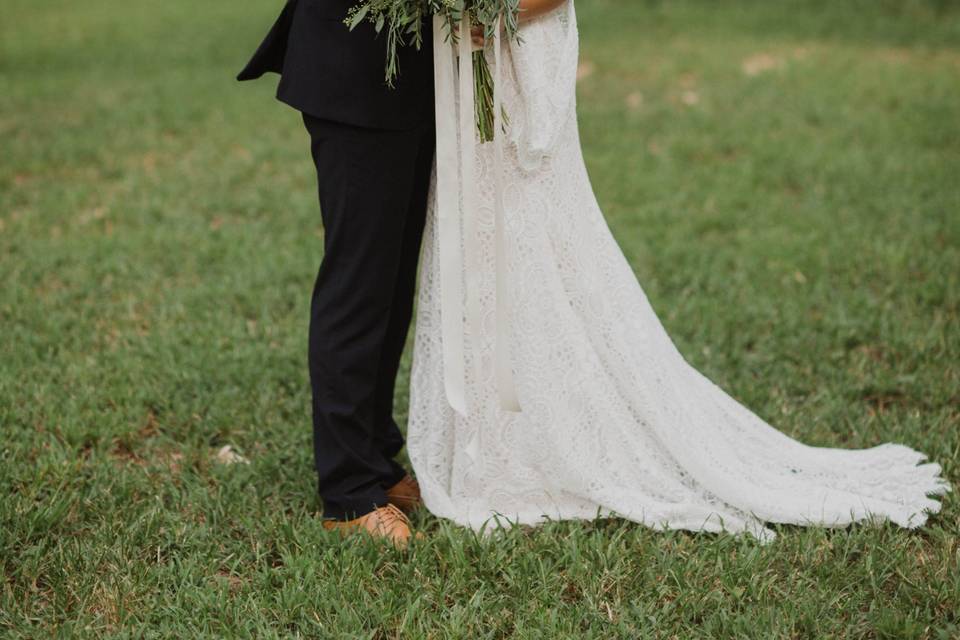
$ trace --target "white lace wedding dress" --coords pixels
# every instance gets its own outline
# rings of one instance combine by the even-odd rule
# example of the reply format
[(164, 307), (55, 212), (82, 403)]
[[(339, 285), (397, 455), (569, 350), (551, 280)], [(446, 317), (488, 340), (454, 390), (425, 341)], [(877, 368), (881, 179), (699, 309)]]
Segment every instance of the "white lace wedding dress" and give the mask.
[(477, 179), (481, 193), (479, 289), (483, 321), (479, 340), (466, 339), (466, 417), (450, 408), (444, 388), (436, 199), (432, 193), (422, 253), (408, 430), (408, 450), (428, 508), (436, 515), (479, 530), (495, 517), (526, 525), (557, 519), (619, 516), (659, 529), (747, 532), (767, 541), (774, 535), (764, 522), (842, 526), (856, 521), (887, 519), (903, 527), (918, 527), (941, 505), (929, 497), (949, 490), (936, 463), (920, 464), (926, 456), (903, 445), (886, 444), (862, 451), (809, 447), (778, 432), (691, 367), (673, 345), (611, 234), (595, 199), (582, 157), (575, 110), (578, 39), (573, 2), (522, 27), (522, 43), (504, 42), (503, 99), (510, 121), (505, 152), (505, 205), (512, 368), (522, 412), (503, 411), (498, 401), (493, 364), (495, 280), (491, 144), (479, 146)]

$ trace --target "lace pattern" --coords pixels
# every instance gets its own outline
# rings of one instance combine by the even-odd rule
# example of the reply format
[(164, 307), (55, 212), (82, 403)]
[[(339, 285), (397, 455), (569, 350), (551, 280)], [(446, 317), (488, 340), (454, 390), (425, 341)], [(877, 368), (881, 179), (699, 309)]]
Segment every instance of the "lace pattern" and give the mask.
[(500, 411), (493, 376), (494, 245), (492, 160), (488, 144), (477, 147), (477, 181), (483, 204), (479, 216), (481, 274), (477, 275), (484, 321), (477, 340), (467, 335), (467, 418), (459, 416), (447, 405), (443, 383), (435, 193), (431, 193), (421, 266), (407, 445), (427, 507), (437, 515), (477, 529), (498, 516), (526, 525), (557, 519), (618, 515), (654, 528), (745, 532), (767, 541), (774, 535), (764, 522), (842, 526), (856, 521), (886, 519), (904, 527), (918, 527), (941, 505), (929, 496), (949, 491), (938, 466), (906, 446), (888, 444), (860, 451), (809, 447), (775, 430), (690, 366), (669, 338), (610, 232), (592, 190), (582, 156), (576, 118), (577, 24), (572, 1), (554, 12), (522, 27), (522, 43), (504, 43), (503, 101), (511, 119), (509, 141), (505, 148), (505, 196), (509, 273), (507, 292), (512, 296), (511, 343), (514, 373), (523, 413)]

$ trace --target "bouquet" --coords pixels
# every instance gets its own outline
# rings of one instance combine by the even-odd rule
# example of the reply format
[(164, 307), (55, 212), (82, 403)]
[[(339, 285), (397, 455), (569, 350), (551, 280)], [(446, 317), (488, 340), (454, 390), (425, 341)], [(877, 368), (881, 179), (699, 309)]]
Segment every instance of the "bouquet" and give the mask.
[[(459, 34), (456, 27), (466, 13), (472, 26), (482, 28), (488, 42), (492, 39), (500, 22), (506, 37), (516, 37), (518, 24), (517, 18), (520, 0), (362, 0), (348, 11), (346, 23), (352, 29), (366, 20), (370, 21), (379, 35), (385, 33), (386, 41), (385, 81), (391, 88), (399, 73), (397, 53), (400, 46), (413, 45), (419, 49), (422, 45), (422, 32), (424, 21), (434, 15), (442, 16), (447, 26), (448, 38), (455, 42), (460, 37), (470, 37), (470, 34)], [(488, 142), (494, 138), (494, 104), (493, 79), (484, 54), (482, 50), (473, 52), (473, 65), (475, 84), (475, 102), (474, 109), (479, 137), (482, 142)]]

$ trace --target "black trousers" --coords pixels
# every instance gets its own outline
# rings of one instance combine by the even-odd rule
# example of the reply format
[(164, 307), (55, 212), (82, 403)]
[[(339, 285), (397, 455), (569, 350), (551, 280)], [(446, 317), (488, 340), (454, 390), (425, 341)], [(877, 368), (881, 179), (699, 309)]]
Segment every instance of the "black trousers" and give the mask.
[(393, 415), (394, 386), (412, 315), (416, 277), (435, 142), (433, 122), (411, 130), (399, 131), (369, 129), (316, 118), (304, 113), (303, 120), (311, 138), (311, 153), (317, 169), (319, 198), (324, 229), (324, 255), (313, 290), (309, 335), (309, 366), (313, 399), (314, 450), (320, 495), (324, 503), (324, 517), (344, 520), (358, 517), (386, 504), (385, 490), (402, 478), (406, 471), (394, 459), (405, 443)]

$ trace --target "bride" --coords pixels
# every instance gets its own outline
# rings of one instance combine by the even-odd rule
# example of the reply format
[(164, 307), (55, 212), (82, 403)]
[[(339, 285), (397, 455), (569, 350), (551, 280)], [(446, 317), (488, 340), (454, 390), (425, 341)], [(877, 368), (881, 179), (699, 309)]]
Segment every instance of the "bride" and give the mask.
[[(463, 264), (455, 292), (463, 290), (462, 306), (445, 300), (443, 211), (438, 208), (435, 175), (424, 237), (410, 399), (408, 449), (426, 505), (433, 514), (479, 530), (497, 519), (531, 525), (548, 520), (619, 516), (656, 529), (745, 532), (767, 541), (774, 535), (765, 522), (841, 526), (857, 521), (886, 519), (908, 529), (922, 525), (941, 505), (930, 497), (950, 490), (936, 463), (920, 464), (926, 456), (898, 443), (858, 451), (811, 447), (780, 433), (689, 366), (669, 338), (605, 223), (586, 172), (577, 128), (575, 93), (578, 47), (577, 26), (573, 0), (525, 0), (524, 7), (542, 14), (521, 24), (521, 41), (502, 42), (501, 96), (508, 120), (499, 163), (494, 144), (476, 145), (473, 179), (479, 203), (473, 229), (460, 235)], [(499, 219), (496, 193), (504, 198)], [(486, 56), (496, 64), (489, 43)]]

